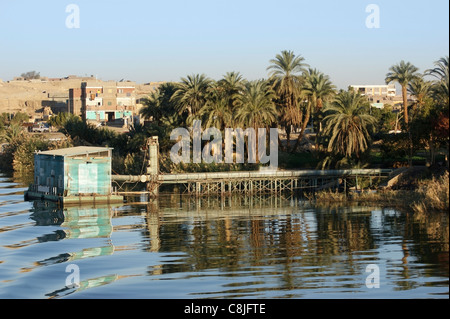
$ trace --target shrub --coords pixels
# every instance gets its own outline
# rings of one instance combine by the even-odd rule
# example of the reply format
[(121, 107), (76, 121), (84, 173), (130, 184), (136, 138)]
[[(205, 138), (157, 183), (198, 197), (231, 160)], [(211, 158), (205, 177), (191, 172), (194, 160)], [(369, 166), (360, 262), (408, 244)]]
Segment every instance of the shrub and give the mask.
[(426, 181), (421, 182), (417, 191), (416, 192), (419, 198), (419, 200), (413, 203), (413, 209), (417, 212), (442, 211), (448, 212), (449, 208), (449, 175), (448, 171), (438, 178), (434, 178), (430, 181)]

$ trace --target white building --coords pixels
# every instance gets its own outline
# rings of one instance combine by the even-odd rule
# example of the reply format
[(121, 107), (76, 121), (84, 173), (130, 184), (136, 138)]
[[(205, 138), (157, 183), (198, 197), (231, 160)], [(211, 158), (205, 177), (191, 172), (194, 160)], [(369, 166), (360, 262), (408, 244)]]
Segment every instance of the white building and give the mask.
[(367, 96), (370, 98), (381, 98), (379, 99), (394, 98), (396, 95), (396, 89), (395, 85), (391, 84), (393, 85), (351, 85), (351, 87), (358, 91), (363, 95)]

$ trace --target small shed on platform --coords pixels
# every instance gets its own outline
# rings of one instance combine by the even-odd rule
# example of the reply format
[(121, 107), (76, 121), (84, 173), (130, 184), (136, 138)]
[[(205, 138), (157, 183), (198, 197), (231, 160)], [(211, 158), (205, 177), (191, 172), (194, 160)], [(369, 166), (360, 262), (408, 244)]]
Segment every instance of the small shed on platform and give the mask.
[(96, 147), (80, 146), (76, 147), (38, 152), (34, 154), (34, 182), (31, 186), (27, 195), (31, 198), (38, 198), (61, 201), (64, 203), (105, 202), (114, 201), (123, 201), (122, 196), (112, 196), (111, 173), (111, 158), (112, 148), (102, 147)]

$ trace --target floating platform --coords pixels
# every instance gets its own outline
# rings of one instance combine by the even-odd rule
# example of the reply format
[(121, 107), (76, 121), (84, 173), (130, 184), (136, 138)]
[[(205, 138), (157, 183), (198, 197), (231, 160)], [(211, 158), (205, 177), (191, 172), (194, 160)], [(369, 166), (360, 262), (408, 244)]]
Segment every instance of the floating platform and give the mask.
[(24, 196), (25, 200), (40, 200), (56, 202), (65, 206), (70, 205), (91, 204), (95, 204), (124, 203), (124, 197), (120, 195), (110, 194), (112, 195), (106, 195), (90, 194), (71, 196), (66, 196), (56, 195), (51, 193), (47, 193), (36, 191), (31, 190), (32, 186), (27, 192), (25, 192)]

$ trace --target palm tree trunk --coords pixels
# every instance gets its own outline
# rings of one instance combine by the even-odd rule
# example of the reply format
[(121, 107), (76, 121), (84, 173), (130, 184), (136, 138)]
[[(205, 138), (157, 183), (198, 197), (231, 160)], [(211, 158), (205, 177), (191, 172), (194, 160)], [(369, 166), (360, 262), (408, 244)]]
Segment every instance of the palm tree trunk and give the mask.
[(290, 144), (290, 139), (291, 129), (291, 125), (289, 124), (287, 124), (285, 128), (286, 136), (286, 149), (289, 150)]
[(404, 114), (404, 118), (406, 129), (408, 133), (409, 143), (409, 153), (408, 164), (411, 168), (412, 164), (413, 149), (412, 140), (412, 135), (411, 130), (409, 124), (408, 112), (407, 97), (407, 90), (406, 85), (402, 85), (403, 108)]
[(309, 121), (310, 115), (310, 102), (308, 102), (307, 108), (304, 120), (303, 120), (300, 133), (299, 134), (296, 142), (291, 152), (295, 152), (297, 149), (299, 145), (302, 138), (303, 138), (306, 127)]
[(283, 151), (286, 151), (286, 149), (281, 140), (280, 136), (278, 134), (278, 143)]
[(409, 122), (408, 113), (407, 96), (407, 88), (405, 84), (403, 87), (402, 85), (402, 91), (403, 103), (404, 117), (405, 123), (407, 126)]

